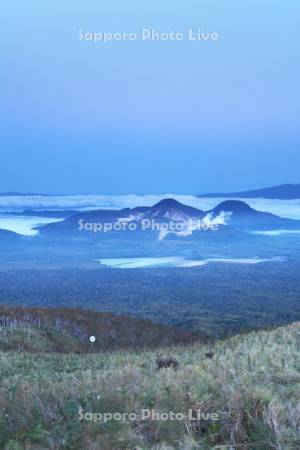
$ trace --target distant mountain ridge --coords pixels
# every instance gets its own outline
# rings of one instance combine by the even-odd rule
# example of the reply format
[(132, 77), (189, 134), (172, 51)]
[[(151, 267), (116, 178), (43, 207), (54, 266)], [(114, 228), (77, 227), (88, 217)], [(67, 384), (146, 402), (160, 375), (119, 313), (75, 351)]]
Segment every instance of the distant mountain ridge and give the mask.
[[(196, 208), (183, 204), (174, 199), (164, 199), (152, 206), (143, 206), (132, 208), (124, 208), (120, 210), (115, 210), (103, 209), (78, 212), (75, 214), (70, 216), (60, 223), (60, 228), (64, 228), (66, 226), (78, 225), (78, 220), (91, 221), (122, 221), (139, 222), (142, 220), (149, 220), (165, 221), (169, 220), (178, 221), (187, 220), (193, 218), (202, 218), (205, 216), (205, 212)], [(48, 229), (43, 226), (39, 229)], [(49, 226), (55, 224), (48, 224)]]
[[(95, 237), (100, 238), (123, 237), (127, 239), (134, 236), (144, 239), (157, 238), (161, 240), (167, 237), (175, 237), (182, 238), (199, 235), (203, 231), (211, 232), (215, 231), (228, 232), (243, 232), (281, 230), (300, 230), (300, 220), (285, 218), (266, 212), (257, 211), (241, 200), (225, 200), (209, 211), (205, 211), (183, 204), (173, 198), (167, 198), (151, 206), (143, 206), (118, 210), (109, 210), (105, 209), (82, 211), (69, 211), (70, 215), (63, 217), (65, 213), (57, 212), (63, 220), (37, 226), (36, 228), (41, 235), (48, 236), (54, 235), (68, 237)], [(4, 230), (0, 230), (0, 240), (18, 237), (18, 234)], [(24, 211), (28, 215), (38, 215), (37, 211)], [(50, 211), (42, 211), (40, 215), (51, 216)], [(110, 228), (104, 230), (108, 223)]]
[[(218, 192), (199, 194), (195, 197), (204, 198), (208, 198), (212, 197), (217, 198), (255, 198), (278, 199), (287, 200), (296, 199), (300, 199), (300, 183), (292, 184), (294, 183), (287, 183), (279, 185), (272, 186), (250, 190), (243, 191), (225, 192)], [(40, 196), (45, 197), (60, 196), (64, 196), (64, 194), (53, 194), (31, 193), (12, 192), (0, 192), (0, 197), (5, 196)]]
[[(53, 223), (42, 225), (38, 228), (41, 234), (46, 234), (57, 233), (82, 235), (82, 229), (79, 228), (79, 224), (98, 224), (111, 223), (111, 225), (129, 223), (134, 225), (136, 231), (141, 231), (143, 221), (153, 221), (157, 224), (163, 224), (172, 222), (185, 225), (182, 233), (178, 232), (168, 232), (164, 234), (163, 238), (170, 234), (180, 237), (190, 236), (194, 233), (202, 231), (197, 224), (217, 224), (221, 230), (252, 231), (257, 230), (270, 230), (282, 228), (287, 229), (300, 229), (300, 221), (291, 219), (282, 218), (270, 213), (258, 211), (252, 208), (246, 203), (242, 201), (233, 200), (229, 200), (222, 202), (214, 208), (206, 212), (183, 204), (173, 199), (165, 199), (150, 207), (127, 208), (120, 210), (93, 210), (74, 214), (60, 222)], [(125, 237), (124, 229), (120, 230), (114, 230), (107, 234), (111, 236), (120, 236), (121, 232)], [(149, 235), (153, 230), (147, 229)], [(157, 232), (152, 234), (157, 235)]]
[(226, 193), (210, 193), (197, 195), (197, 197), (202, 198), (219, 198), (217, 197), (226, 198), (260, 198), (285, 200), (300, 199), (300, 183), (298, 184), (286, 184), (258, 189), (246, 191)]

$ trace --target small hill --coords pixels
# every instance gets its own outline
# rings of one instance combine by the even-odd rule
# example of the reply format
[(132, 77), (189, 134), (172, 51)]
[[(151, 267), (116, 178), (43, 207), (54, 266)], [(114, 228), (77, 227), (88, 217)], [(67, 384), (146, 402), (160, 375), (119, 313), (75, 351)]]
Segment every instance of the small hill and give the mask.
[(217, 205), (217, 206), (208, 212), (212, 217), (216, 217), (223, 212), (231, 214), (228, 223), (228, 227), (233, 227), (239, 230), (269, 230), (281, 228), (292, 229), (300, 229), (300, 220), (289, 219), (280, 217), (270, 213), (258, 211), (252, 208), (245, 202), (237, 200), (227, 200)]
[[(80, 309), (34, 308), (13, 308), (0, 306), (0, 350), (12, 350), (36, 352), (70, 352), (83, 353), (89, 351), (95, 352), (122, 349), (152, 348), (183, 344), (189, 344), (196, 341), (196, 337), (190, 333), (170, 327), (154, 323), (148, 320), (137, 319), (129, 316), (123, 316)], [(95, 343), (91, 344), (89, 339), (91, 335), (96, 337)]]

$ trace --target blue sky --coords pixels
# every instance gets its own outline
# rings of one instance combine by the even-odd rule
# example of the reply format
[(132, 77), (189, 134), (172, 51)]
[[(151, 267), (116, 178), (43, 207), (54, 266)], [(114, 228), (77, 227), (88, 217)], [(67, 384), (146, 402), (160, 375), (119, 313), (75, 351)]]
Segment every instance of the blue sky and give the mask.
[[(4, 19), (0, 29), (2, 70), (0, 116), (1, 123), (0, 146), (0, 191), (17, 191), (55, 193), (193, 193), (247, 189), (287, 182), (300, 182), (299, 92), (300, 64), (298, 55), (300, 40), (298, 28), (300, 5), (299, 0), (244, 0), (228, 0), (152, 1), (122, 0), (73, 2), (65, 0), (19, 2), (12, 0), (2, 6)], [(105, 44), (79, 41), (79, 29), (98, 32), (137, 32), (143, 28), (154, 28), (159, 31), (184, 31), (191, 27), (220, 34), (218, 42), (112, 42)]]

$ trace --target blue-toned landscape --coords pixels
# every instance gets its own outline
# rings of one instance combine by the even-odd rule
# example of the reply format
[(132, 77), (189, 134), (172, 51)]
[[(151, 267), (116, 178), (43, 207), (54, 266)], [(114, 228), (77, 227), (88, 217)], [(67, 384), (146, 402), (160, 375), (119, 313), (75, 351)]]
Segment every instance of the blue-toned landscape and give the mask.
[[(28, 443), (38, 449), (59, 448), (123, 449), (128, 448), (218, 449), (220, 445), (236, 442), (232, 448), (270, 449), (277, 448), (298, 448), (298, 405), (300, 294), (300, 199), (236, 198), (223, 194), (219, 197), (168, 195), (130, 196), (56, 196), (5, 194), (0, 196), (1, 209), (0, 222), (0, 351), (2, 355), (1, 377), (5, 417), (0, 420), (0, 445), (6, 450)], [(284, 432), (274, 428), (273, 419), (286, 424)], [(272, 410), (275, 404), (281, 408), (280, 417)], [(187, 431), (181, 420), (196, 427)], [(177, 414), (173, 422), (172, 415), (166, 420), (160, 414)], [(238, 422), (238, 414), (245, 414), (242, 423)], [(25, 401), (21, 392), (27, 388)], [(51, 421), (46, 414), (56, 415)]]
[(300, 450), (300, 88), (299, 29), (300, 3), (296, 0), (226, 0), (103, 1), (11, 0), (1, 7), (0, 160), (0, 450)]
[[(299, 295), (300, 291), (300, 204), (298, 199), (248, 199), (204, 198), (200, 196), (118, 196), (96, 197), (82, 196), (76, 205), (76, 198), (60, 197), (3, 195), (0, 221), (2, 250), (0, 260), (1, 296), (7, 304), (18, 305), (22, 296), (22, 306), (53, 307), (75, 307), (126, 314), (191, 331), (212, 339), (246, 331), (289, 323), (300, 319)], [(22, 210), (22, 202), (27, 206)], [(100, 203), (96, 208), (95, 200)]]

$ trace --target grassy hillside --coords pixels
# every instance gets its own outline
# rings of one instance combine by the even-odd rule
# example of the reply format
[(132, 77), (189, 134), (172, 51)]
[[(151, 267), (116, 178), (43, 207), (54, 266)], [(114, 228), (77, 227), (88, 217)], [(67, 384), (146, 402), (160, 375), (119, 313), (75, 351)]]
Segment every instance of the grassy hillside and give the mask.
[[(80, 353), (106, 351), (121, 349), (157, 348), (170, 345), (194, 343), (196, 339), (195, 335), (183, 330), (178, 330), (173, 327), (157, 324), (149, 320), (136, 319), (132, 317), (79, 309), (63, 308), (24, 308), (20, 307), (14, 308), (0, 306), (0, 350), (13, 350), (35, 352), (69, 352)], [(96, 340), (92, 345), (90, 342), (90, 336), (94, 336)], [(201, 339), (198, 334), (197, 340), (204, 341), (206, 338)]]
[[(166, 357), (171, 356), (179, 365), (172, 364), (169, 368), (158, 368), (157, 351), (122, 351), (107, 353), (68, 354), (58, 353), (34, 353), (15, 351), (0, 352), (0, 447), (7, 450), (32, 449), (36, 450), (61, 449), (79, 450), (86, 449), (120, 450), (131, 449), (214, 449), (287, 450), (300, 448), (300, 323), (270, 331), (262, 331), (234, 337), (211, 346), (192, 345), (188, 347), (175, 347), (160, 350), (159, 361), (167, 361)], [(217, 421), (201, 417), (196, 420), (162, 420), (141, 419), (141, 409), (153, 409), (157, 412), (191, 413), (194, 419), (197, 412), (217, 414)], [(127, 413), (136, 413), (135, 419), (117, 417), (105, 423), (91, 413)], [(79, 406), (85, 418), (79, 421)]]

